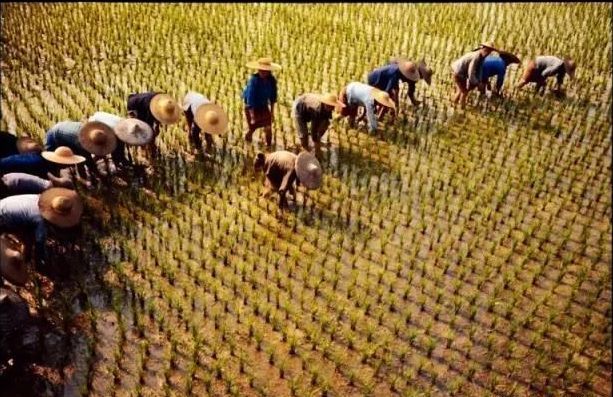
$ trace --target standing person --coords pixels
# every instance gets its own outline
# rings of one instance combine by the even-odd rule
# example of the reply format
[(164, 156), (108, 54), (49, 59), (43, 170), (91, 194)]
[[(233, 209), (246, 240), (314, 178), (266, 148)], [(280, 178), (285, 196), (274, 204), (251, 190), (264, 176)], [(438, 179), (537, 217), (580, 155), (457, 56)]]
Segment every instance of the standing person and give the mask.
[(142, 93), (133, 93), (128, 96), (127, 105), (128, 117), (139, 119), (149, 125), (153, 131), (153, 138), (147, 147), (148, 152), (153, 156), (155, 156), (157, 149), (155, 141), (160, 132), (160, 125), (168, 125), (175, 124), (180, 119), (180, 109), (175, 99), (168, 94), (155, 92), (146, 92)]
[(32, 138), (28, 137), (18, 137), (6, 131), (0, 131), (0, 159), (14, 155), (35, 152), (41, 153), (42, 149), (42, 146)]
[(499, 51), (490, 43), (483, 43), (476, 49), (455, 60), (451, 65), (456, 86), (456, 94), (453, 100), (456, 104), (460, 99), (463, 108), (465, 105), (467, 96), (469, 92), (481, 83), (481, 79), (483, 63), (486, 57), (494, 51)]
[(61, 228), (70, 228), (75, 226), (79, 223), (83, 208), (82, 202), (76, 191), (63, 188), (51, 188), (39, 195), (35, 194), (20, 195), (8, 197), (0, 200), (0, 232), (21, 232), (25, 231), (27, 235), (34, 234), (34, 250), (37, 266), (43, 266), (47, 258), (46, 241), (49, 225)]
[(243, 98), (245, 105), (245, 114), (248, 125), (248, 131), (245, 137), (246, 142), (251, 142), (254, 131), (259, 128), (264, 128), (267, 146), (272, 147), (272, 123), (274, 120), (274, 108), (277, 101), (277, 79), (270, 73), (281, 69), (281, 65), (274, 63), (271, 58), (260, 58), (255, 61), (248, 62), (246, 66), (253, 69), (257, 69), (257, 73), (252, 74), (243, 92)]
[(277, 191), (279, 195), (279, 207), (283, 208), (287, 206), (286, 193), (289, 191), (292, 195), (295, 202), (296, 199), (294, 181), (297, 185), (302, 184), (308, 189), (316, 189), (320, 187), (322, 180), (322, 170), (318, 161), (314, 155), (305, 151), (301, 152), (298, 156), (288, 151), (277, 151), (272, 153), (266, 154), (259, 152), (254, 162), (254, 169), (256, 173), (261, 171), (266, 175), (265, 186), (265, 190), (260, 197), (266, 197), (273, 191)]
[[(506, 73), (507, 67), (512, 64), (519, 64), (520, 62), (518, 57), (506, 51), (499, 51), (499, 56), (495, 56), (491, 54), (486, 57), (483, 64), (481, 79), (481, 84), (479, 85), (479, 89), (483, 95), (486, 89), (487, 88), (491, 90), (494, 95), (502, 97), (502, 88)], [(494, 76), (496, 76), (496, 86), (492, 91), (489, 79)]]
[(388, 93), (366, 84), (359, 82), (350, 82), (341, 92), (340, 101), (347, 106), (341, 110), (341, 116), (347, 116), (349, 119), (349, 124), (353, 129), (359, 107), (363, 107), (368, 121), (368, 129), (370, 133), (374, 133), (377, 129), (377, 117), (375, 111), (375, 102), (392, 109), (396, 110), (395, 104)]
[(308, 123), (311, 123), (311, 128), (310, 135), (315, 145), (316, 149), (319, 149), (320, 141), (329, 126), (332, 117), (332, 113), (335, 109), (342, 109), (346, 105), (339, 101), (337, 95), (333, 93), (320, 94), (308, 93), (300, 96), (294, 101), (292, 108), (292, 114), (299, 136), (303, 149), (309, 150), (309, 136)]
[(196, 152), (202, 148), (201, 132), (204, 131), (207, 151), (214, 146), (214, 142), (212, 134), (222, 134), (227, 130), (228, 122), (228, 118), (223, 108), (219, 105), (212, 103), (208, 98), (201, 94), (190, 90), (185, 96), (183, 100), (183, 111), (187, 122), (186, 127), (189, 139), (192, 149)]
[[(101, 157), (111, 153), (116, 148), (117, 140), (113, 129), (105, 123), (96, 121), (89, 121), (85, 123), (71, 121), (64, 121), (56, 124), (47, 131), (45, 139), (45, 151), (52, 151), (62, 146), (68, 147), (75, 153), (85, 158), (85, 163), (89, 172), (99, 179), (102, 177), (99, 171), (92, 155), (100, 156)], [(85, 171), (85, 167), (81, 165), (76, 168)]]
[(572, 59), (568, 58), (563, 59), (555, 56), (538, 56), (533, 60), (528, 61), (521, 80), (517, 87), (520, 88), (530, 83), (536, 83), (536, 92), (542, 94), (546, 85), (546, 79), (552, 76), (556, 76), (556, 89), (553, 91), (557, 94), (562, 94), (562, 86), (566, 73), (572, 79), (574, 79), (576, 67), (576, 63)]

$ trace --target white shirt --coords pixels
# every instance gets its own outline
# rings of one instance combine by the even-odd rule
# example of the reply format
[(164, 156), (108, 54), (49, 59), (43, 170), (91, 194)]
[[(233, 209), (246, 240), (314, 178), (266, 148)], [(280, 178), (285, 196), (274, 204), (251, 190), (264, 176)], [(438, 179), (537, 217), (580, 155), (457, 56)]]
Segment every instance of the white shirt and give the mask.
[(191, 110), (192, 114), (195, 115), (197, 110), (200, 105), (210, 103), (212, 102), (209, 99), (203, 95), (193, 91), (189, 91), (185, 96), (183, 100), (183, 105), (182, 107), (184, 111)]
[(122, 120), (122, 117), (118, 116), (105, 112), (96, 112), (87, 120), (90, 121), (94, 121), (101, 122), (105, 124), (114, 129), (118, 122)]

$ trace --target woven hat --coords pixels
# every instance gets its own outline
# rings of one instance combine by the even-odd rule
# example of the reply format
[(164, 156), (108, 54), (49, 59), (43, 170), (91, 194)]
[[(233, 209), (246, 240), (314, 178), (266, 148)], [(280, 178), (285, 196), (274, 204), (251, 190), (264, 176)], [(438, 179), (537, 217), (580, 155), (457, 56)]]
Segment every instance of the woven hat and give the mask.
[(379, 103), (390, 108), (395, 109), (395, 104), (387, 92), (378, 89), (373, 87), (372, 92), (372, 94), (375, 100)]
[(279, 70), (282, 68), (279, 64), (272, 62), (272, 58), (266, 57), (262, 58), (260, 58), (257, 60), (248, 62), (246, 65), (249, 68), (260, 70), (274, 71)]
[(66, 165), (73, 165), (78, 164), (85, 161), (85, 157), (79, 155), (75, 155), (69, 147), (65, 146), (61, 146), (52, 151), (44, 151), (41, 153), (42, 157), (51, 162)]
[(334, 93), (325, 93), (320, 95), (319, 96), (319, 101), (323, 103), (334, 107), (338, 109), (338, 108), (342, 108), (346, 107), (346, 105), (338, 100), (338, 96)]
[(152, 99), (150, 103), (150, 108), (151, 112), (156, 119), (162, 124), (174, 124), (179, 120), (181, 111), (179, 106), (174, 98), (167, 94), (156, 94)]
[(303, 150), (297, 157), (295, 167), (296, 173), (299, 180), (307, 189), (316, 189), (320, 187), (322, 180), (322, 176), (323, 172), (319, 162), (315, 156), (311, 153)]
[(79, 142), (84, 149), (93, 154), (99, 156), (104, 156), (112, 152), (117, 147), (117, 140), (113, 129), (105, 123), (98, 121), (87, 121), (82, 127), (79, 134)]
[(138, 146), (142, 146), (148, 144), (154, 137), (153, 129), (148, 124), (141, 120), (134, 118), (126, 118), (117, 123), (114, 129), (117, 138), (129, 145)]
[(203, 104), (198, 107), (194, 116), (195, 123), (206, 133), (217, 134), (222, 134), (227, 131), (228, 123), (228, 117), (225, 111), (220, 105), (213, 103), (206, 103), (208, 104)]
[(83, 203), (76, 191), (64, 188), (55, 187), (46, 190), (40, 195), (38, 204), (42, 217), (51, 223), (59, 227), (66, 228), (72, 227), (78, 224), (83, 210)]
[(0, 272), (3, 277), (13, 284), (20, 286), (22, 286), (28, 281), (28, 273), (23, 254), (24, 246), (15, 236), (5, 233), (0, 236)]
[(410, 80), (415, 82), (419, 80), (419, 73), (417, 67), (413, 62), (407, 61), (399, 61), (398, 64), (399, 69), (402, 75), (406, 78)]
[(480, 43), (478, 48), (476, 49), (487, 48), (493, 51), (500, 52), (495, 46), (493, 42), (489, 41), (488, 42)]
[(22, 137), (17, 139), (16, 144), (17, 149), (20, 154), (26, 153), (37, 152), (42, 152), (43, 148), (38, 142), (33, 139), (29, 137)]
[(424, 60), (419, 60), (421, 61), (417, 65), (420, 77), (429, 85), (431, 84), (431, 78), (434, 73), (431, 68), (429, 68), (426, 64)]
[(572, 80), (575, 76), (576, 64), (572, 59), (567, 58), (565, 59), (564, 60), (564, 64), (566, 72)]

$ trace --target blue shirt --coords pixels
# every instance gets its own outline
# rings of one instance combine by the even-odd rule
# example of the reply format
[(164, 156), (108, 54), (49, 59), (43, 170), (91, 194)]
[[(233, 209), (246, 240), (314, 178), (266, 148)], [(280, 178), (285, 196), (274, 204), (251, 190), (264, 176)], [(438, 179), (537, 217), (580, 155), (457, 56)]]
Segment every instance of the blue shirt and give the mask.
[(408, 82), (410, 81), (403, 76), (399, 69), (398, 64), (389, 64), (378, 68), (369, 73), (368, 78), (368, 84), (389, 93), (394, 89), (399, 90), (399, 81)]
[(347, 85), (346, 89), (347, 105), (354, 106), (364, 106), (366, 110), (366, 116), (367, 114), (369, 132), (375, 131), (377, 127), (377, 119), (375, 111), (375, 100), (372, 94), (373, 86), (359, 82), (352, 82)]
[(60, 167), (56, 166), (44, 159), (40, 153), (25, 153), (10, 156), (0, 159), (0, 175), (17, 172), (25, 173), (37, 176), (43, 178), (47, 178), (47, 173), (49, 172), (56, 173)]
[(493, 76), (497, 76), (496, 86), (499, 91), (502, 87), (506, 72), (506, 63), (498, 56), (494, 56), (488, 55), (483, 62), (481, 78), (484, 82), (488, 80)]
[(53, 151), (60, 146), (67, 146), (74, 152), (83, 152), (84, 150), (79, 141), (79, 133), (83, 123), (71, 121), (63, 121), (54, 125), (46, 132), (45, 143), (45, 150), (49, 151)]
[(268, 78), (264, 79), (260, 78), (258, 74), (256, 73), (251, 76), (243, 93), (244, 102), (247, 107), (257, 109), (266, 107), (270, 104), (276, 103), (277, 99), (277, 82), (275, 77), (271, 74)]
[(12, 230), (26, 228), (34, 231), (36, 256), (38, 264), (46, 257), (45, 244), (47, 233), (47, 228), (38, 206), (39, 198), (38, 194), (21, 195), (11, 196), (0, 200), (0, 228), (11, 231)]

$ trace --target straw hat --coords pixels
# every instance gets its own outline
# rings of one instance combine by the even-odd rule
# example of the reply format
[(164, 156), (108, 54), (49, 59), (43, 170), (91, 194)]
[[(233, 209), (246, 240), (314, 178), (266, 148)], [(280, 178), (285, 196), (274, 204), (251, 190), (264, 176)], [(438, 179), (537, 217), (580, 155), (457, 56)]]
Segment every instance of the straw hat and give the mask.
[(487, 42), (481, 43), (479, 44), (479, 48), (477, 48), (477, 50), (485, 47), (493, 51), (499, 52), (499, 51), (495, 46), (493, 42), (489, 41)]
[(398, 63), (399, 69), (402, 75), (408, 79), (415, 82), (419, 80), (419, 73), (416, 66), (413, 62), (400, 60)]
[(156, 94), (152, 99), (150, 103), (150, 108), (151, 112), (156, 119), (162, 124), (172, 124), (176, 123), (179, 119), (181, 110), (179, 106), (174, 98), (167, 94)]
[(61, 146), (57, 148), (53, 152), (49, 151), (44, 151), (41, 153), (42, 157), (49, 161), (60, 164), (71, 165), (78, 164), (85, 161), (85, 157), (79, 155), (75, 155), (69, 147), (65, 146)]
[(83, 205), (81, 200), (76, 191), (64, 188), (55, 187), (46, 190), (40, 195), (38, 204), (42, 217), (51, 223), (59, 227), (66, 228), (72, 227), (78, 224), (83, 210)]
[(126, 118), (118, 122), (114, 129), (117, 138), (129, 145), (138, 146), (142, 146), (148, 144), (154, 137), (153, 129), (148, 124), (141, 120), (134, 118)]
[(372, 94), (375, 100), (379, 103), (390, 108), (395, 109), (395, 104), (387, 92), (375, 88), (372, 89)]
[(419, 60), (421, 61), (417, 65), (420, 77), (429, 85), (431, 84), (431, 78), (434, 73), (431, 68), (429, 68), (426, 64), (424, 60)]
[(321, 185), (323, 172), (319, 162), (315, 156), (307, 151), (302, 151), (297, 157), (295, 167), (296, 173), (299, 180), (307, 189), (317, 189)]
[(564, 60), (564, 64), (566, 72), (572, 80), (575, 76), (576, 64), (572, 59), (568, 58), (567, 58), (565, 59)]
[(13, 284), (21, 286), (27, 282), (28, 278), (28, 274), (23, 254), (24, 248), (23, 244), (15, 236), (5, 233), (0, 236), (0, 272), (3, 277)]
[(338, 100), (338, 96), (336, 94), (332, 93), (326, 93), (319, 95), (319, 101), (323, 103), (334, 107), (338, 109), (338, 108), (342, 108), (346, 107), (346, 105)]
[(205, 133), (222, 134), (227, 131), (228, 123), (228, 117), (225, 111), (220, 105), (212, 103), (206, 103), (208, 104), (203, 104), (198, 107), (195, 114), (194, 119), (196, 123)]
[(264, 57), (266, 58), (259, 58), (258, 60), (249, 62), (245, 65), (249, 68), (261, 70), (273, 71), (280, 70), (282, 66), (276, 63), (272, 62), (272, 58)]
[(20, 154), (26, 153), (37, 152), (41, 152), (43, 148), (38, 142), (33, 139), (29, 137), (22, 137), (17, 139), (16, 144), (17, 149)]
[(99, 156), (104, 156), (112, 152), (117, 147), (117, 140), (113, 129), (105, 123), (98, 121), (87, 121), (82, 127), (79, 134), (79, 142), (84, 149), (93, 154)]

